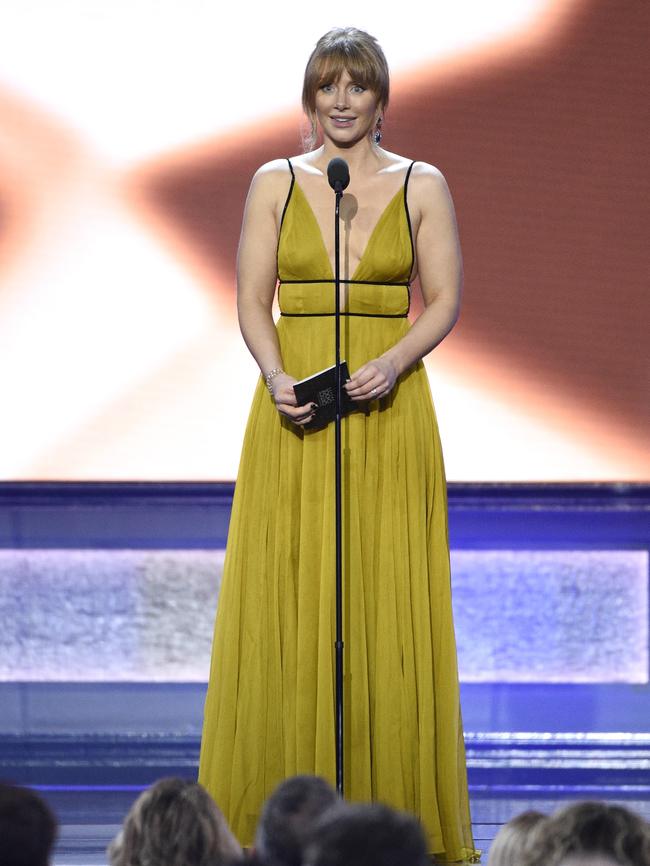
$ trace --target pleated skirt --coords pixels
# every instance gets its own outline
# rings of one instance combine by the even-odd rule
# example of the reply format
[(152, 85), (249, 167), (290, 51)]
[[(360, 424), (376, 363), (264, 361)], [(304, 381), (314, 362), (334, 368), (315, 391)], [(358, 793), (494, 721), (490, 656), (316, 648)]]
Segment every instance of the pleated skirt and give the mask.
[[(431, 852), (446, 860), (470, 859), (475, 853), (471, 833), (451, 601), (445, 476), (437, 425), (426, 372), (421, 362), (401, 377), (390, 395), (343, 419), (343, 495), (345, 796), (352, 801), (380, 801), (417, 815), (426, 831)], [(255, 392), (245, 436), (233, 505), (216, 625), (201, 748), (199, 781), (211, 792), (243, 845), (251, 845), (263, 802), (280, 780), (301, 772), (335, 779), (335, 589), (334, 426), (306, 432), (280, 417), (262, 379)], [(333, 364), (334, 321), (332, 317), (281, 317), (278, 332), (285, 370), (299, 379)], [(352, 371), (396, 343), (409, 328), (406, 319), (347, 316), (342, 323), (342, 353)]]

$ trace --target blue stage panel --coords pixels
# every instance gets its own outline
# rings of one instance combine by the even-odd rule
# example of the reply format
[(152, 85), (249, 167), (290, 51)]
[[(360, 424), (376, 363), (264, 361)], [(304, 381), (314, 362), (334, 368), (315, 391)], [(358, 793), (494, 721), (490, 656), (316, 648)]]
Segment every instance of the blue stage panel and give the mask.
[(215, 609), (223, 564), (223, 551), (79, 550), (0, 550), (0, 616), (5, 626), (0, 632), (0, 681), (157, 681), (180, 682), (207, 680)]
[(621, 682), (643, 684), (648, 683), (648, 554), (644, 551), (600, 551), (476, 550), (452, 552), (454, 607), (461, 679), (467, 682), (576, 683)]
[[(26, 548), (209, 549), (225, 547), (234, 487), (233, 482), (173, 482), (0, 482), (0, 548)], [(448, 485), (450, 538), (453, 549), (650, 549), (650, 484), (595, 483), (591, 484), (479, 484), (453, 483)]]
[[(0, 550), (0, 613), (4, 626), (0, 633), (0, 681), (85, 681), (202, 682), (207, 679), (214, 617), (223, 563), (223, 551), (173, 550)], [(467, 682), (558, 683), (616, 682), (643, 684), (648, 682), (648, 554), (644, 551), (473, 551), (452, 552), (454, 603), (461, 679)]]

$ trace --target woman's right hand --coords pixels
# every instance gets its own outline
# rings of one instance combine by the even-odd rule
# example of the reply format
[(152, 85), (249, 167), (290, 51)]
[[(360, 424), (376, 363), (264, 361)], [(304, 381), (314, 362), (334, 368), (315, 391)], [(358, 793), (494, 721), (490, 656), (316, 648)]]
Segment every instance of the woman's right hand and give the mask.
[(279, 413), (297, 425), (302, 426), (312, 419), (315, 413), (316, 405), (312, 403), (298, 407), (293, 387), (297, 380), (286, 373), (275, 375), (271, 382), (271, 392)]

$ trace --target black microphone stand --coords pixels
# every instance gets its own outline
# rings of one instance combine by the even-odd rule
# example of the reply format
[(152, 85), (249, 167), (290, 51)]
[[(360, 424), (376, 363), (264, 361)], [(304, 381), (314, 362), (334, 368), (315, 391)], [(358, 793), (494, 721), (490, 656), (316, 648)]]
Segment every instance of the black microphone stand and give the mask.
[(343, 651), (342, 594), (342, 499), (341, 432), (341, 387), (340, 340), (340, 202), (343, 192), (340, 180), (335, 187), (335, 370), (335, 514), (336, 536), (336, 622), (335, 657), (336, 686), (335, 709), (336, 773), (336, 787), (340, 797), (344, 796), (344, 740), (343, 717)]
[(344, 762), (343, 683), (344, 672), (343, 661), (343, 591), (342, 568), (342, 474), (341, 447), (341, 417), (342, 393), (340, 347), (340, 203), (344, 189), (348, 186), (350, 178), (348, 164), (342, 158), (334, 158), (329, 162), (327, 170), (328, 181), (335, 193), (335, 222), (334, 229), (335, 251), (334, 281), (335, 295), (335, 526), (336, 612), (335, 663), (335, 733), (336, 785), (337, 791), (342, 798), (344, 791)]

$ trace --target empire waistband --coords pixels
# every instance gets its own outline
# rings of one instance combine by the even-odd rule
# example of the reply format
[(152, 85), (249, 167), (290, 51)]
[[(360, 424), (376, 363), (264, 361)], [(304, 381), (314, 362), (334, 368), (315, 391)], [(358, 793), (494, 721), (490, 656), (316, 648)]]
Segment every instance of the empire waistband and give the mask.
[[(406, 312), (393, 314), (350, 312), (341, 311), (340, 316), (353, 317), (392, 318), (407, 318), (410, 308), (410, 282), (406, 281), (402, 282), (388, 282), (340, 279), (339, 284), (387, 286), (402, 287), (407, 289), (408, 297), (408, 306)], [(282, 285), (319, 284), (324, 283), (331, 284), (335, 284), (337, 280), (329, 278), (324, 279), (282, 280), (277, 281), (280, 289)], [(281, 311), (281, 316), (288, 317), (335, 317), (335, 312), (291, 313)]]
[[(406, 318), (408, 315), (408, 309), (405, 313), (393, 314), (369, 313), (340, 312), (341, 317), (361, 317), (384, 318)], [(280, 315), (284, 317), (333, 317), (337, 314), (333, 312), (313, 313), (287, 313), (280, 311)]]
[[(365, 285), (386, 286), (405, 287), (410, 290), (410, 281), (396, 282), (388, 282), (364, 280), (340, 279), (338, 283), (343, 284)], [(326, 278), (322, 279), (278, 279), (278, 286), (285, 284), (335, 284), (336, 280), (332, 278)]]

